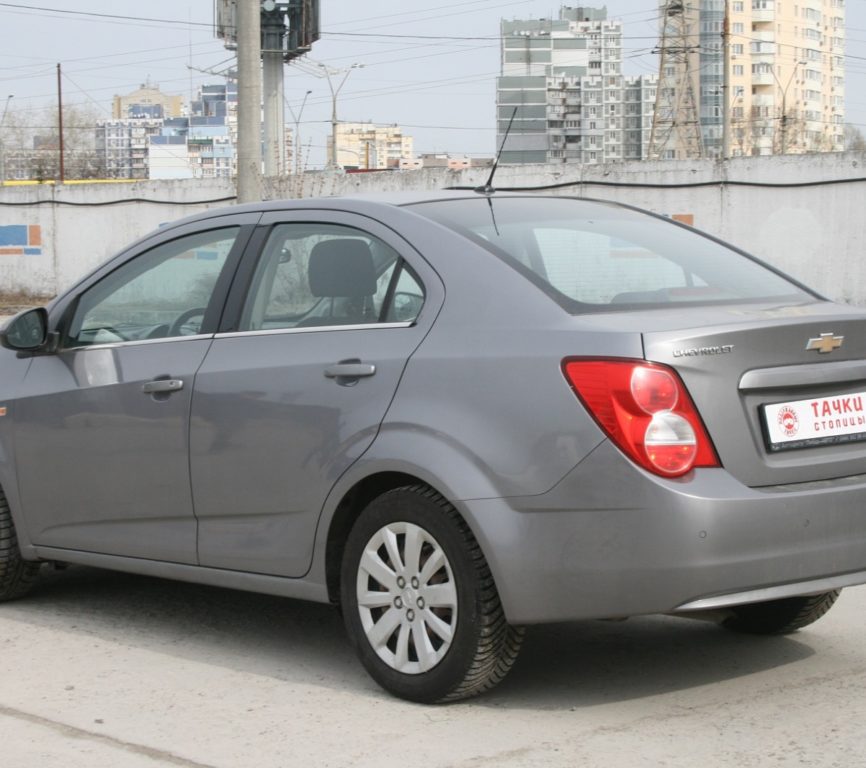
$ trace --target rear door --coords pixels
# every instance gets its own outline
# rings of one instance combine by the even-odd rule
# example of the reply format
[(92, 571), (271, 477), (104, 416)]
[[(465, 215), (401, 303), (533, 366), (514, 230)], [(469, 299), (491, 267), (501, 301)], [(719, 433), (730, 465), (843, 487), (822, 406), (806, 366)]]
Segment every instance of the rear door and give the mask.
[(317, 522), (324, 500), (338, 478), (371, 444), (397, 387), (407, 361), (429, 329), (443, 298), (443, 289), (434, 273), (402, 239), (373, 220), (347, 213), (308, 210), (302, 213), (274, 213), (264, 216), (251, 253), (238, 279), (232, 303), (236, 314), (216, 338), (197, 377), (191, 417), (191, 465), (195, 510), (199, 523), (199, 556), (201, 565), (277, 575), (300, 576), (308, 571)]

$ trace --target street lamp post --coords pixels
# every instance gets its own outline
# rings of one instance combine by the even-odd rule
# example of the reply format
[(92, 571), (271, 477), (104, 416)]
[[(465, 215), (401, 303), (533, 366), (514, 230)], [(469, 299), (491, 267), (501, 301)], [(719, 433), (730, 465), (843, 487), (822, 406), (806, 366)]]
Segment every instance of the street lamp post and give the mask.
[(787, 154), (787, 126), (788, 118), (786, 108), (786, 102), (787, 92), (795, 77), (798, 67), (807, 63), (806, 61), (796, 61), (792, 73), (787, 83), (783, 88), (781, 83), (775, 73), (774, 69), (771, 69), (774, 78), (782, 91), (781, 117), (781, 154)]
[(0, 118), (0, 185), (5, 184), (6, 177), (5, 168), (5, 139), (3, 133), (3, 129), (10, 101), (13, 97), (13, 94), (9, 94), (6, 99), (2, 115)]
[(307, 90), (303, 98), (301, 106), (296, 114), (290, 103), (286, 103), (292, 116), (295, 127), (293, 140), (294, 152), (294, 170), (296, 176), (300, 173), (300, 152), (301, 144), (300, 139), (299, 126), (306, 102), (308, 97), (312, 92), (312, 90)]
[[(363, 64), (354, 63), (344, 70), (332, 69), (323, 64), (319, 65), (327, 79), (332, 98), (332, 115), (331, 119), (332, 127), (332, 138), (331, 155), (329, 165), (332, 169), (336, 169), (340, 167), (337, 161), (337, 138), (336, 134), (337, 126), (337, 98), (350, 73), (354, 69), (363, 67)], [(343, 77), (338, 86), (334, 88), (333, 82), (330, 76), (339, 74), (344, 72)]]

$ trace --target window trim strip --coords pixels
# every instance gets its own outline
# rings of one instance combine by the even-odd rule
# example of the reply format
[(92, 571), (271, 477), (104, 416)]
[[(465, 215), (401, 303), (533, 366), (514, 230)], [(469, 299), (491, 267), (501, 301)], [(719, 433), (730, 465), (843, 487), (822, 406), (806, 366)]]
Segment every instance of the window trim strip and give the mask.
[(400, 322), (398, 323), (385, 323), (343, 324), (287, 328), (283, 328), (225, 332), (216, 334), (213, 338), (218, 339), (254, 336), (266, 336), (309, 333), (340, 330), (371, 330), (407, 328), (415, 326), (416, 322)]
[(214, 334), (202, 334), (179, 336), (174, 336), (152, 339), (141, 339), (122, 341), (115, 341), (97, 344), (88, 344), (71, 347), (66, 347), (58, 350), (58, 354), (69, 352), (112, 349), (117, 348), (124, 348), (132, 346), (142, 346), (173, 342), (201, 340), (209, 340), (214, 338)]

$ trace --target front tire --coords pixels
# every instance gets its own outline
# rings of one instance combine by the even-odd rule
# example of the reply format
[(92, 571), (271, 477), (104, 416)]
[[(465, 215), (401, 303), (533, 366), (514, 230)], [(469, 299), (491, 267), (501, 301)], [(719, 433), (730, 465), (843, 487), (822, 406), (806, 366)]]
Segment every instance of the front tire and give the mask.
[(503, 679), (515, 661), (523, 638), (523, 629), (512, 627), (507, 623), (490, 570), (474, 536), (452, 505), (425, 485), (394, 489), (373, 500), (359, 517), (349, 535), (342, 564), (341, 583), (344, 621), (351, 641), (367, 671), (380, 686), (399, 697), (422, 703), (449, 701), (470, 697), (491, 688)]
[(723, 626), (734, 631), (750, 634), (770, 635), (789, 634), (818, 620), (832, 607), (840, 593), (840, 589), (809, 596), (801, 596), (738, 606), (731, 609), (732, 615), (722, 622)]
[(40, 563), (36, 562), (26, 561), (22, 558), (14, 525), (6, 497), (0, 488), (0, 602), (11, 600), (21, 597), (29, 591), (35, 582), (40, 568)]

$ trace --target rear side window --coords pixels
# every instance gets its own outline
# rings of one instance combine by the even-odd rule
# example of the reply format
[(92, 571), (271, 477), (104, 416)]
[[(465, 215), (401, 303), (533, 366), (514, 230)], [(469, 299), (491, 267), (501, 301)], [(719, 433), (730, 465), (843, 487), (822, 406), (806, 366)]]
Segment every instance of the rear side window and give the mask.
[(412, 323), (418, 317), (424, 300), (424, 293), (420, 283), (397, 252), (381, 240), (365, 232), (351, 227), (321, 223), (287, 223), (273, 226), (258, 264), (242, 315), (240, 331), (261, 331), (313, 327), (355, 326), (397, 322)]
[(458, 231), (510, 263), (570, 311), (610, 310), (676, 303), (700, 304), (765, 300), (810, 300), (809, 294), (773, 270), (712, 239), (653, 216), (610, 204), (562, 198), (527, 198), (506, 197), (440, 201), (412, 206), (413, 210)]

